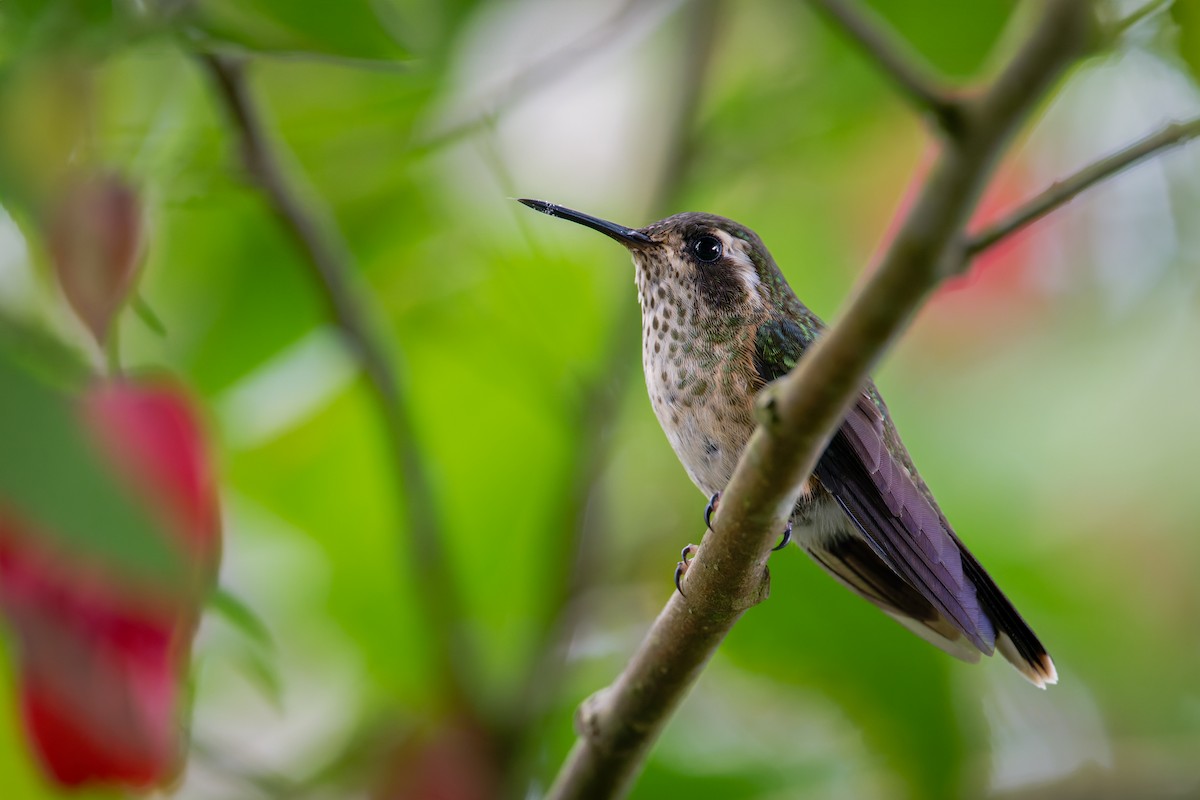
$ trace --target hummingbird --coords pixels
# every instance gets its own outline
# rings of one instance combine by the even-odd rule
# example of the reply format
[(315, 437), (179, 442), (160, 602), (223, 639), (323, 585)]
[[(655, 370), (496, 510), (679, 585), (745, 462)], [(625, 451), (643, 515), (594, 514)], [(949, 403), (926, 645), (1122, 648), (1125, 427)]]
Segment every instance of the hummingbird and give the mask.
[[(764, 386), (788, 373), (826, 328), (823, 322), (798, 299), (759, 235), (731, 219), (707, 213), (679, 213), (636, 230), (539, 199), (518, 201), (537, 211), (589, 227), (623, 244), (632, 255), (642, 319), (642, 361), (651, 405), (673, 449), (692, 481), (716, 502), (755, 427), (755, 397)], [(953, 656), (972, 663), (997, 651), (1040, 689), (1058, 681), (1054, 663), (1032, 630), (952, 529), (930, 491), (917, 472), (875, 384), (868, 379), (807, 480), (788, 526), (794, 541), (827, 573), (919, 636)]]

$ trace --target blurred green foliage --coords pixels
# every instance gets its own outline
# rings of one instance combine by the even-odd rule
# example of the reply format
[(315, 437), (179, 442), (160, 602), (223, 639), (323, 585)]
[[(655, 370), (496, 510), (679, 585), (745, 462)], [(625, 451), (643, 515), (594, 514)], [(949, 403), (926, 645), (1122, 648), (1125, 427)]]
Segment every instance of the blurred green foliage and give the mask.
[[(530, 214), (507, 197), (540, 196), (637, 226), (676, 210), (709, 210), (743, 221), (761, 233), (801, 297), (829, 320), (879, 248), (929, 145), (920, 126), (869, 63), (797, 2), (724, 3), (696, 114), (680, 137), (670, 131), (692, 3), (315, 1), (88, 3), (11, 1), (0, 4), (0, 309), (6, 345), (57, 392), (79, 383), (78, 363), (99, 360), (51, 284), (39, 220), (42, 191), (66, 165), (101, 164), (135, 180), (149, 208), (150, 245), (140, 293), (167, 328), (164, 337), (127, 312), (120, 321), (122, 356), (129, 369), (166, 369), (187, 381), (209, 411), (224, 484), (227, 556), (221, 583), (239, 600), (205, 622), (197, 654), (194, 758), (180, 797), (335, 796), (346, 781), (366, 783), (455, 720), (451, 701), (433, 693), (433, 648), (412, 583), (413, 557), (372, 397), (337, 337), (305, 261), (241, 166), (235, 137), (196, 52), (235, 53), (248, 59), (252, 86), (300, 194), (344, 233), (373, 312), (391, 336), (429, 469), (476, 679), (470, 700), (497, 729), (523, 731), (503, 763), (545, 787), (573, 740), (572, 709), (614, 676), (669, 593), (676, 551), (701, 536), (703, 503), (662, 438), (641, 387), (630, 264), (620, 249), (591, 233)], [(972, 277), (937, 295), (882, 371), (881, 384), (915, 460), (961, 535), (1049, 645), (1063, 685), (1038, 694), (1000, 662), (969, 667), (942, 655), (836, 585), (793, 549), (773, 557), (771, 599), (745, 616), (658, 745), (634, 797), (1186, 797), (1199, 790), (1200, 707), (1195, 473), (1198, 309), (1196, 249), (1185, 236), (1200, 207), (1194, 183), (1167, 176), (1161, 192), (1181, 238), (1168, 244), (1125, 238), (1167, 256), (1148, 291), (1112, 300), (1121, 284), (1089, 268), (1090, 245), (1118, 228), (1126, 195), (1103, 195), (1109, 222), (1097, 228), (1040, 225), (1025, 246), (979, 265)], [(957, 80), (985, 76), (1014, 21), (1013, 3), (874, 2), (874, 6), (932, 67)], [(33, 379), (0, 361), (0, 409), (22, 418), (0, 420), (0, 476), (14, 474), (12, 432), (48, 441), (63, 432), (49, 414), (24, 415)], [(1001, 205), (1011, 205), (1074, 166), (1044, 156), (1060, 130), (1038, 128), (1009, 160)], [(54, 797), (28, 764), (9, 690), (0, 692), (0, 775), (18, 798)], [(1184, 2), (1141, 25), (1181, 26), (1140, 46), (1184, 82), (1175, 43), (1195, 39)], [(690, 157), (665, 206), (650, 207), (666, 161), (683, 147)], [(587, 532), (580, 594), (562, 606), (581, 529)], [(565, 609), (570, 626), (565, 670), (545, 650)], [(116, 550), (133, 527), (94, 519), (93, 538)], [(23, 329), (84, 355), (61, 358), (16, 336)], [(1082, 69), (1122, 69), (1102, 56)]]
[(20, 366), (20, 357), (0, 349), (0, 439), (4, 444), (5, 455), (0, 461), (0, 483), (4, 496), (21, 517), (36, 521), (49, 533), (57, 536), (56, 546), (79, 551), (91, 558), (110, 562), (125, 573), (168, 585), (182, 574), (176, 557), (155, 532), (145, 510), (138, 507), (96, 454), (87, 431), (68, 398)]
[(1200, 77), (1200, 3), (1195, 0), (1176, 0), (1171, 5), (1170, 11), (1177, 27), (1178, 43), (1179, 52), (1194, 77)]

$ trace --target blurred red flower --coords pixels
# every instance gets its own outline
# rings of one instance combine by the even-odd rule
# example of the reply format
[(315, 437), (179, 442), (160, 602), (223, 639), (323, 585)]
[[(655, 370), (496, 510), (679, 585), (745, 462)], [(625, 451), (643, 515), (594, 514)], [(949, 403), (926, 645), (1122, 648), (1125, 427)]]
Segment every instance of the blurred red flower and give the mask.
[[(220, 533), (216, 489), (197, 418), (184, 391), (168, 383), (101, 382), (84, 393), (78, 411), (101, 456), (142, 505), (186, 566), (186, 575), (169, 589), (148, 587), (95, 560), (68, 550), (33, 521), (0, 514), (0, 607), (14, 636), (19, 671), (21, 708), (26, 732), (47, 774), (61, 786), (96, 784), (146, 789), (172, 780), (180, 770), (184, 723), (181, 703), (192, 638), (207, 594), (214, 582), (220, 555)], [(62, 502), (85, 502), (71, 496), (71, 486), (62, 486)]]

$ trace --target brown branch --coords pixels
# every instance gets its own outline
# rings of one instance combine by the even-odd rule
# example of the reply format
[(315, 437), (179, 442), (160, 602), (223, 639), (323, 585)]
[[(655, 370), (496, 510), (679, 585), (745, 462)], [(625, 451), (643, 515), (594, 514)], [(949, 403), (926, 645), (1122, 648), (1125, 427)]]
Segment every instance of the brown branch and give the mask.
[(883, 73), (918, 111), (929, 114), (934, 118), (940, 129), (950, 135), (956, 135), (959, 127), (959, 104), (949, 90), (943, 86), (916, 54), (873, 12), (864, 6), (844, 0), (808, 0), (812, 5), (845, 33), (867, 55), (874, 61)]
[(965, 108), (962, 135), (948, 140), (931, 174), (872, 279), (856, 294), (843, 318), (808, 352), (794, 372), (766, 390), (760, 400), (761, 424), (752, 437), (724, 494), (714, 533), (707, 535), (686, 576), (687, 599), (674, 594), (621, 674), (611, 686), (593, 696), (579, 712), (580, 737), (547, 796), (556, 800), (619, 796), (628, 789), (655, 739), (723, 638), (745, 610), (762, 600), (767, 592), (766, 560), (827, 440), (867, 378), (868, 372), (936, 284), (961, 260), (961, 232), (993, 166), (1017, 127), (1063, 72), (1093, 42), (1095, 23), (1088, 0), (1044, 0), (1038, 25), (989, 90)]
[(974, 257), (1065, 204), (1087, 189), (1142, 161), (1200, 136), (1200, 117), (1186, 122), (1173, 122), (1157, 132), (1081, 169), (1072, 175), (1053, 184), (1044, 191), (1021, 206), (1004, 219), (969, 237), (964, 249), (967, 260)]
[(271, 140), (247, 86), (242, 63), (220, 55), (201, 55), (238, 136), (243, 161), (254, 182), (312, 270), (323, 297), (348, 349), (361, 366), (384, 427), (387, 455), (394, 472), (396, 496), (404, 511), (407, 531), (413, 550), (412, 579), (436, 653), (435, 673), (444, 681), (448, 700), (460, 708), (470, 708), (468, 665), (476, 662), (470, 658), (461, 624), (460, 606), (442, 544), (443, 536), (432, 485), (417, 445), (413, 422), (393, 353), (389, 353), (384, 336), (376, 332), (361, 289), (357, 285), (351, 254), (329, 219), (320, 217), (313, 206), (302, 201), (278, 160), (283, 146)]

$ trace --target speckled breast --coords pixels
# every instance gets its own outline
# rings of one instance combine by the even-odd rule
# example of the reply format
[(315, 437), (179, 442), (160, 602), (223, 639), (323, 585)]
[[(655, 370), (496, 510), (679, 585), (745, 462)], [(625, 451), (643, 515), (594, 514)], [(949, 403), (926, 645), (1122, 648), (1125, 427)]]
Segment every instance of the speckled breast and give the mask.
[(665, 297), (657, 297), (653, 303), (643, 301), (643, 366), (651, 404), (670, 443), (694, 483), (707, 495), (723, 490), (754, 427), (753, 399), (757, 389), (749, 368), (750, 360), (742, 353), (746, 344), (735, 334), (726, 336), (701, 334), (692, 310), (683, 305), (664, 302)]

